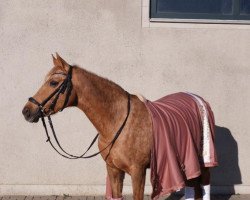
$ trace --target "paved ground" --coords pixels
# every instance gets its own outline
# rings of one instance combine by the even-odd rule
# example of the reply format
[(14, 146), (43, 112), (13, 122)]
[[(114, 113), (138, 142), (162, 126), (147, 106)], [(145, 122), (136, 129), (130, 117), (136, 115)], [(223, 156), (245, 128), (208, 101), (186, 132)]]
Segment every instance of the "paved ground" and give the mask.
[[(104, 197), (102, 196), (69, 196), (65, 195), (63, 196), (0, 196), (0, 200), (104, 200)], [(212, 196), (211, 200), (250, 200), (250, 194), (248, 195), (220, 195)], [(171, 195), (171, 196), (159, 199), (162, 200), (183, 200), (185, 199), (181, 196)], [(128, 195), (126, 195), (125, 198), (125, 200), (132, 200), (132, 196)], [(145, 200), (150, 200), (150, 196), (146, 195), (144, 197)]]

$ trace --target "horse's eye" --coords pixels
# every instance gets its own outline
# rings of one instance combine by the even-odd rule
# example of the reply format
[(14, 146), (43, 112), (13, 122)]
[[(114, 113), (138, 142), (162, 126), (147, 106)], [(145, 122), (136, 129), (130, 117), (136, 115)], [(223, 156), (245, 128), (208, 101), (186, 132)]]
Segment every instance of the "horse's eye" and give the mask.
[(56, 87), (59, 83), (60, 82), (54, 81), (53, 80), (49, 83), (51, 87)]

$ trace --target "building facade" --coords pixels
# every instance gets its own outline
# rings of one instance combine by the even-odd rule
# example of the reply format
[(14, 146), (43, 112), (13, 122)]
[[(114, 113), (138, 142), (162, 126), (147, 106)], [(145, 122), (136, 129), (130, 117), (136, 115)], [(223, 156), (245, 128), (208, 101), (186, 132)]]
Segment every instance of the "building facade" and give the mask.
[[(169, 22), (150, 19), (150, 4), (148, 0), (136, 0), (132, 1), (122, 0), (59, 0), (51, 1), (13, 0), (0, 2), (0, 61), (1, 81), (0, 144), (0, 194), (69, 194), (73, 195), (96, 194), (103, 194), (105, 190), (105, 179), (106, 175), (105, 164), (100, 156), (89, 160), (81, 160), (71, 161), (58, 156), (45, 141), (46, 137), (41, 123), (37, 124), (27, 123), (22, 116), (21, 111), (29, 96), (33, 95), (42, 83), (46, 74), (52, 66), (51, 53), (58, 52), (69, 64), (76, 64), (111, 80), (115, 82), (131, 93), (140, 93), (150, 100), (155, 100), (165, 95), (179, 91), (188, 91), (198, 94), (206, 99), (213, 109), (216, 122), (216, 143), (220, 166), (212, 171), (212, 183), (214, 192), (225, 193), (250, 193), (250, 162), (249, 158), (250, 146), (249, 128), (250, 120), (250, 24), (226, 23), (192, 22), (188, 23), (175, 21)], [(55, 128), (61, 141), (65, 148), (73, 153), (81, 153), (88, 145), (97, 132), (84, 114), (75, 108), (70, 108), (54, 117)], [(131, 193), (131, 182), (129, 176), (125, 178), (125, 193)], [(151, 192), (149, 177), (147, 175), (146, 194)]]

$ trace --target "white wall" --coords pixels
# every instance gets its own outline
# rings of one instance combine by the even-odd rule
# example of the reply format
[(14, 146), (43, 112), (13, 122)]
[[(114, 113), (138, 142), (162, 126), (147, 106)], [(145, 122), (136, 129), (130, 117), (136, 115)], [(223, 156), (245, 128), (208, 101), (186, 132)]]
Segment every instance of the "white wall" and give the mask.
[[(141, 1), (113, 0), (57, 0), (53, 1), (11, 0), (2, 0), (0, 4), (0, 70), (1, 74), (0, 83), (0, 153), (0, 194), (102, 194), (104, 190), (105, 178), (105, 168), (104, 161), (99, 157), (88, 160), (69, 161), (58, 156), (45, 141), (45, 134), (41, 124), (31, 124), (26, 122), (21, 113), (22, 108), (29, 96), (33, 95), (41, 84), (45, 75), (52, 66), (51, 53), (58, 52), (71, 64), (78, 64), (87, 69), (114, 81), (130, 92), (140, 92), (149, 99), (154, 100), (164, 95), (178, 91), (189, 91), (199, 94), (209, 101), (214, 111), (219, 136), (217, 141), (220, 152), (221, 167), (214, 171), (213, 181), (214, 185), (227, 186), (216, 188), (220, 192), (234, 190), (234, 184), (243, 182), (235, 187), (236, 192), (243, 193), (250, 193), (250, 176), (249, 165), (250, 139), (249, 135), (250, 113), (249, 99), (250, 95), (250, 27), (246, 26), (240, 29), (235, 25), (228, 26), (218, 25), (214, 28), (190, 26), (143, 28), (141, 24)], [(63, 145), (67, 149), (73, 153), (80, 153), (90, 142), (96, 132), (83, 113), (76, 109), (68, 109), (54, 117), (55, 126)], [(130, 185), (130, 181), (127, 177), (125, 185)], [(147, 191), (151, 192), (149, 181)], [(126, 187), (126, 192), (130, 191), (130, 187)]]

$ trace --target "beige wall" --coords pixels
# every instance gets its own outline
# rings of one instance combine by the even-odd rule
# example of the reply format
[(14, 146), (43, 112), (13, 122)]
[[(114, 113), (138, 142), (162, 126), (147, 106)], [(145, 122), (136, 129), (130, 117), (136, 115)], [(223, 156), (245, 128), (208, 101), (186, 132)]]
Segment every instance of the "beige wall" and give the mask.
[[(237, 193), (250, 193), (250, 162), (249, 158), (250, 148), (249, 126), (250, 122), (250, 108), (249, 104), (250, 94), (250, 26), (226, 25), (209, 26), (183, 25), (153, 28), (143, 28), (141, 18), (141, 1), (115, 0), (57, 0), (53, 1), (11, 0), (2, 0), (0, 4), (0, 95), (0, 194), (102, 194), (104, 190), (105, 178), (105, 168), (104, 161), (99, 157), (88, 160), (69, 161), (58, 156), (45, 141), (45, 134), (41, 124), (31, 124), (26, 122), (21, 115), (21, 110), (28, 97), (32, 95), (41, 84), (45, 75), (52, 66), (50, 53), (59, 52), (70, 64), (76, 64), (114, 81), (130, 92), (140, 92), (149, 99), (154, 100), (164, 95), (178, 91), (189, 91), (199, 94), (209, 101), (216, 117), (217, 131), (217, 143), (221, 166), (213, 171), (213, 183), (222, 187), (215, 187), (218, 192), (232, 191), (235, 184), (243, 182), (234, 188)], [(88, 145), (96, 132), (92, 125), (78, 109), (68, 109), (54, 117), (55, 126), (64, 147), (74, 153), (82, 152), (84, 147)], [(149, 181), (147, 181), (147, 192), (151, 191)], [(126, 185), (130, 186), (130, 179), (126, 178)], [(126, 192), (131, 192), (130, 187), (126, 187)]]

